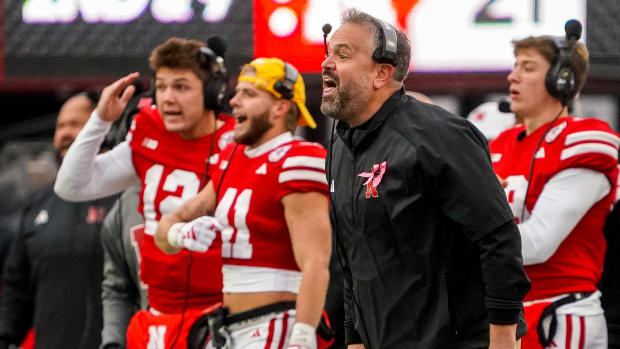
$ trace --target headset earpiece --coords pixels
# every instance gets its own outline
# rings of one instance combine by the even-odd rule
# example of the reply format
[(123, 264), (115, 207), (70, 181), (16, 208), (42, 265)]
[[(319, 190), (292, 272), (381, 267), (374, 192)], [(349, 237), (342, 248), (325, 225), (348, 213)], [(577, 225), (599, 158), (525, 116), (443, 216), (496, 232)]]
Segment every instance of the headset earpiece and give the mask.
[(374, 51), (372, 56), (373, 60), (379, 63), (385, 63), (390, 64), (393, 66), (397, 66), (396, 56), (397, 58), (397, 32), (394, 26), (386, 22), (381, 20), (377, 20), (381, 28), (381, 44)]
[(228, 81), (223, 58), (219, 56), (212, 50), (208, 47), (203, 47), (200, 49), (200, 53), (205, 59), (205, 69), (209, 72), (209, 76), (203, 85), (203, 100), (204, 108), (207, 109), (217, 111), (222, 109), (226, 95), (227, 83)]
[(555, 60), (551, 65), (545, 77), (545, 86), (550, 95), (558, 99), (565, 105), (572, 99), (574, 98), (577, 92), (575, 80), (575, 74), (571, 64), (571, 55), (572, 49), (568, 44), (566, 39), (561, 37), (551, 37), (554, 47), (557, 49), (558, 53)]
[(291, 100), (294, 96), (294, 86), (299, 74), (295, 67), (285, 62), (284, 61), (285, 67), (285, 75), (284, 79), (282, 79), (276, 82), (273, 87), (275, 91), (279, 93), (284, 99)]

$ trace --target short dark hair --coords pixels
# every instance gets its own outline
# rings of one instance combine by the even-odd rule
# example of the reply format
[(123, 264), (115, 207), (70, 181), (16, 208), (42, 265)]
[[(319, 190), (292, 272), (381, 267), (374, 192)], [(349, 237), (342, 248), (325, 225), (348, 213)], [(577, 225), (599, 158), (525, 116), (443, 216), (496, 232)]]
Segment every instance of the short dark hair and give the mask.
[(156, 47), (151, 53), (149, 60), (151, 69), (155, 72), (161, 67), (165, 67), (175, 69), (189, 69), (203, 81), (207, 80), (209, 76), (209, 72), (205, 68), (207, 65), (207, 59), (204, 55), (200, 53), (200, 48), (206, 46), (204, 43), (197, 40), (190, 40), (174, 37), (172, 37), (162, 44)]
[[(559, 50), (551, 37), (547, 36), (531, 36), (520, 40), (513, 40), (512, 43), (514, 47), (514, 55), (516, 56), (522, 51), (528, 49), (533, 49), (539, 52), (549, 64), (553, 64), (558, 58), (559, 54)], [(574, 48), (571, 53), (570, 59), (570, 63), (575, 75), (575, 84), (577, 93), (581, 90), (585, 83), (589, 69), (589, 53), (585, 45), (581, 42), (576, 42)]]
[[(364, 26), (370, 29), (372, 34), (373, 51), (381, 45), (383, 40), (383, 37), (381, 25), (378, 19), (362, 11), (352, 8), (344, 13), (342, 17), (342, 24), (350, 23)], [(411, 44), (406, 34), (402, 31), (396, 29), (397, 35), (397, 48), (395, 72), (394, 73), (393, 80), (401, 82), (404, 81), (408, 74), (411, 55)]]

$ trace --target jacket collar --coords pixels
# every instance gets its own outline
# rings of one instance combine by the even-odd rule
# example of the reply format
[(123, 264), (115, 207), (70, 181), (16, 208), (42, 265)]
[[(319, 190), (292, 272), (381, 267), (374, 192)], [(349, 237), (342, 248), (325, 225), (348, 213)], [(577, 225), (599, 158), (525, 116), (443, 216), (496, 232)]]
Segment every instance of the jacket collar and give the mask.
[(338, 122), (337, 127), (336, 127), (338, 135), (346, 146), (352, 150), (358, 147), (373, 135), (374, 131), (382, 125), (389, 116), (394, 108), (406, 98), (405, 89), (403, 87), (387, 99), (375, 114), (368, 120), (364, 123), (358, 126), (352, 128), (344, 122)]

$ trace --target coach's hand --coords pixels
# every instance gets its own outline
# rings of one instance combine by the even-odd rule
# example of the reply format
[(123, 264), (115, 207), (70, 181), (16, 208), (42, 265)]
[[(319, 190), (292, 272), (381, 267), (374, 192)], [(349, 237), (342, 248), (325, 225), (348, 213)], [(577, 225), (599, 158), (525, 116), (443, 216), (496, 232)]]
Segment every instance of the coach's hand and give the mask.
[(138, 77), (140, 73), (134, 72), (118, 80), (104, 88), (103, 90), (97, 106), (97, 113), (102, 120), (112, 122), (119, 118), (133, 95), (135, 91), (135, 87), (131, 85)]
[(171, 246), (175, 248), (185, 248), (191, 251), (200, 252), (206, 252), (211, 245), (216, 236), (216, 231), (223, 229), (221, 225), (214, 217), (208, 216), (203, 216), (187, 223), (177, 223), (173, 225), (168, 232), (168, 241)]

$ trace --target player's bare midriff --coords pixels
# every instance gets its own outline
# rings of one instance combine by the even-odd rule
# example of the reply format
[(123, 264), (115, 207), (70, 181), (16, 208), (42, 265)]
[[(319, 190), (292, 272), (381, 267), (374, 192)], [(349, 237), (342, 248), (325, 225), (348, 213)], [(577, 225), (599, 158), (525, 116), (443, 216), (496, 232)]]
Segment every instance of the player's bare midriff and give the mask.
[(266, 305), (284, 301), (295, 301), (297, 296), (296, 294), (288, 292), (259, 292), (255, 293), (225, 293), (223, 296), (223, 304), (229, 309), (230, 313), (235, 313), (249, 310)]

